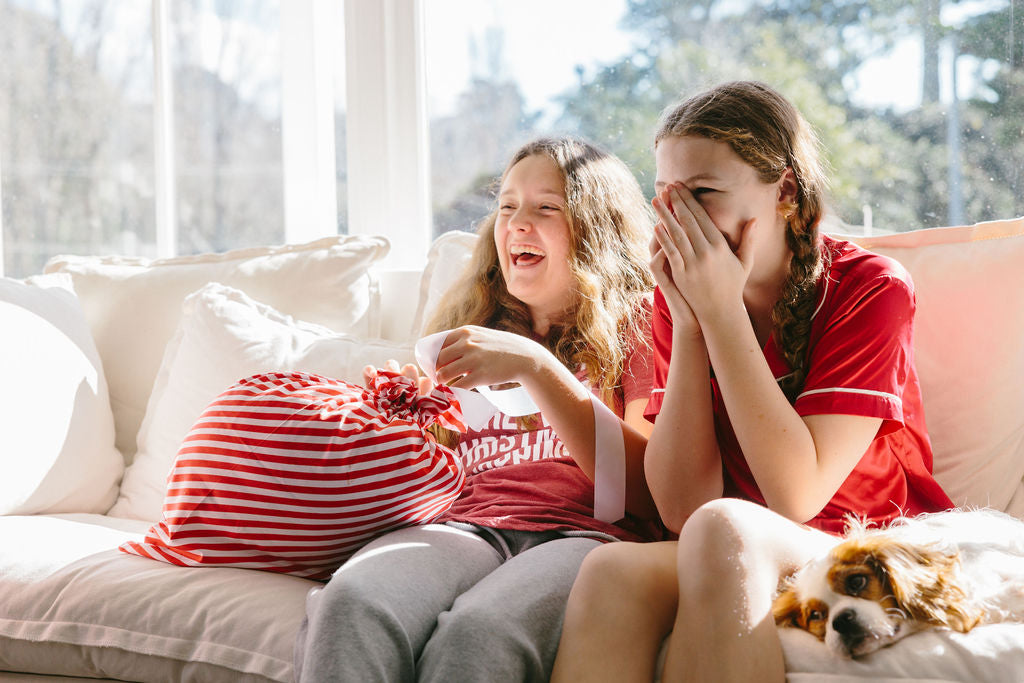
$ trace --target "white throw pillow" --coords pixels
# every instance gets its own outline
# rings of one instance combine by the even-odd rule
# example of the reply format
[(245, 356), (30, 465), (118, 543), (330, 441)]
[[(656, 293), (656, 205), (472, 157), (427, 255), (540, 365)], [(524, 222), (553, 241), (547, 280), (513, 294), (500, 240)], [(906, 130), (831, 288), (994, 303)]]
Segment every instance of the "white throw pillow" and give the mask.
[(239, 290), (212, 282), (185, 299), (180, 324), (166, 350), (139, 434), (139, 451), (126, 472), (119, 497), (109, 514), (155, 522), (161, 519), (167, 477), (181, 443), (205, 408), (223, 391), (242, 378), (261, 372), (302, 371), (362, 384), (362, 368), (368, 364), (380, 366), (393, 357), (401, 363), (413, 362), (412, 345), (337, 334), (324, 327), (296, 320), (254, 300)]
[(153, 260), (127, 257), (54, 257), (44, 271), (71, 273), (107, 375), (116, 428), (116, 444), (129, 463), (136, 452), (136, 438), (166, 345), (176, 328), (184, 298), (208, 282), (216, 281), (234, 286), (290, 315), (346, 333), (373, 336), (377, 334), (379, 300), (376, 279), (368, 269), (387, 254), (390, 246), (386, 238), (369, 236), (337, 236), (299, 245), (242, 249), (221, 253)]
[(867, 238), (852, 238), (864, 247), (902, 262), (914, 279), (918, 307), (915, 328), (916, 363), (921, 383), (927, 424), (934, 451), (934, 474), (956, 505), (989, 506), (1023, 516), (1019, 500), (1014, 510), (1011, 501), (1021, 488), (1024, 465), (1024, 339), (1024, 218), (951, 228), (939, 228)]
[(458, 231), (449, 231), (439, 236), (431, 245), (421, 280), (420, 297), (412, 328), (417, 338), (425, 333), (425, 328), (440, 303), (450, 288), (460, 280), (471, 259), (473, 250), (478, 239), (477, 234)]
[(0, 433), (4, 439), (0, 452), (0, 514), (31, 514), (57, 512), (105, 512), (114, 501), (124, 461), (114, 446), (114, 427), (103, 368), (83, 313), (67, 275), (43, 275), (24, 281), (0, 277), (0, 374), (3, 390), (0, 394)]

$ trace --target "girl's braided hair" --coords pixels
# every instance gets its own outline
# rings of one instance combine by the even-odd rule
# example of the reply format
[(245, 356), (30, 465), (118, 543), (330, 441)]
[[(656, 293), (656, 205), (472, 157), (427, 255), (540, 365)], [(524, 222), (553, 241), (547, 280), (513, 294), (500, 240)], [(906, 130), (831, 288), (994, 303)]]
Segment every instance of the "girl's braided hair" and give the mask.
[(819, 243), (818, 226), (824, 211), (827, 182), (816, 135), (801, 114), (779, 93), (762, 83), (747, 81), (738, 81), (721, 84), (669, 107), (663, 113), (655, 135), (655, 144), (668, 137), (699, 136), (727, 143), (743, 161), (754, 168), (762, 182), (773, 183), (779, 180), (787, 168), (791, 168), (797, 184), (795, 202), (779, 205), (786, 222), (786, 240), (792, 256), (782, 292), (771, 313), (778, 346), (793, 371), (778, 381), (791, 403), (803, 387), (807, 372), (807, 350), (818, 280), (825, 269), (827, 258)]

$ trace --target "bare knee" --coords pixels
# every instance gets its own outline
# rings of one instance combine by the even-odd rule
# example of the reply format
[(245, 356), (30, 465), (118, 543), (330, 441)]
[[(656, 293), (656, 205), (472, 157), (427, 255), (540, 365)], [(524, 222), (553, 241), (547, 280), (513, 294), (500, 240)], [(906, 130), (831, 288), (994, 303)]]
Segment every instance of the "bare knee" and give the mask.
[(768, 560), (772, 535), (762, 522), (770, 512), (761, 506), (737, 499), (715, 499), (698, 508), (687, 521), (680, 533), (678, 562), (680, 579), (693, 585), (701, 585), (709, 589), (720, 588), (723, 583), (738, 578), (753, 565)]
[(814, 553), (834, 542), (827, 534), (795, 523), (758, 504), (736, 499), (718, 499), (703, 505), (687, 521), (680, 533), (678, 562), (681, 588), (699, 590), (705, 595), (722, 595), (726, 586), (752, 588), (754, 584), (773, 591), (781, 574), (791, 571)]
[(590, 552), (584, 560), (571, 592), (567, 620), (585, 623), (611, 619), (624, 623), (655, 623), (659, 627), (670, 625), (676, 608), (678, 593), (674, 543), (632, 543), (618, 542), (604, 545)]
[(632, 543), (611, 543), (600, 546), (587, 554), (580, 568), (572, 588), (572, 599), (586, 604), (595, 606), (614, 591), (614, 587), (630, 575), (629, 567), (633, 563), (630, 553)]
[(586, 556), (573, 586), (573, 597), (598, 600), (602, 598), (611, 598), (620, 599), (625, 596), (641, 600), (646, 599), (647, 595), (655, 589), (658, 567), (648, 559), (645, 546), (637, 543), (620, 542), (606, 544), (595, 549)]

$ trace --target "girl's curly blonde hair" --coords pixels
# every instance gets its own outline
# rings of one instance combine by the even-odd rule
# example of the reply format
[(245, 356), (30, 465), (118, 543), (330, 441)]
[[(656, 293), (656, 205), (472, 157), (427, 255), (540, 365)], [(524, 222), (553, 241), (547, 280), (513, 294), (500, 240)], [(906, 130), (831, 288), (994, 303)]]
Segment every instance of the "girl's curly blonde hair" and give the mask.
[[(511, 168), (526, 157), (540, 154), (553, 160), (564, 178), (570, 248), (569, 266), (576, 285), (566, 319), (552, 326), (541, 343), (572, 371), (584, 368), (588, 380), (609, 406), (620, 383), (631, 344), (646, 343), (649, 327), (649, 306), (644, 304), (655, 286), (648, 265), (648, 243), (652, 235), (653, 215), (634, 176), (620, 159), (585, 141), (569, 137), (537, 139), (524, 145), (513, 156), (502, 176), (502, 182)], [(478, 238), (470, 264), (462, 278), (452, 289), (428, 325), (430, 333), (463, 325), (477, 325), (534, 337), (532, 321), (527, 306), (508, 292), (500, 267), (494, 237), (497, 206), (479, 225)]]
[(802, 388), (807, 374), (807, 350), (818, 282), (828, 262), (819, 242), (818, 226), (824, 212), (827, 182), (818, 138), (802, 115), (780, 94), (763, 83), (748, 81), (736, 81), (722, 84), (667, 108), (663, 113), (655, 135), (655, 144), (668, 137), (699, 136), (727, 143), (743, 161), (754, 168), (762, 182), (775, 183), (788, 168), (792, 169), (798, 187), (795, 203), (779, 206), (786, 223), (786, 238), (792, 257), (782, 292), (771, 313), (778, 346), (793, 371), (778, 381), (788, 398), (793, 401)]

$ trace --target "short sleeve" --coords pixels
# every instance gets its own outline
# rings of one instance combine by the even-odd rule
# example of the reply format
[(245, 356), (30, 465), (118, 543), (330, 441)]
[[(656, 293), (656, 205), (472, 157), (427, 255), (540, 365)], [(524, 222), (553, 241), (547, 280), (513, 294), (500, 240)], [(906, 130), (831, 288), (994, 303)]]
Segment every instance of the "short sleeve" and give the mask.
[(660, 412), (663, 403), (671, 353), (673, 324), (667, 304), (660, 287), (655, 289), (651, 328), (651, 350), (653, 357), (653, 365), (652, 380), (648, 403), (645, 410), (645, 416), (652, 424)]
[(629, 352), (626, 358), (621, 382), (622, 386), (622, 396), (625, 404), (641, 399), (646, 400), (650, 395), (652, 386), (654, 361), (650, 337), (650, 330), (652, 310), (651, 299), (647, 298), (644, 302), (639, 327), (636, 333), (637, 337), (631, 340), (629, 344)]
[(835, 293), (844, 300), (831, 310), (818, 339), (813, 339), (809, 355), (809, 371), (802, 391), (795, 400), (795, 408), (801, 416), (820, 414), (844, 414), (883, 418), (882, 435), (903, 425), (903, 390), (912, 371), (913, 322), (916, 304), (911, 282), (891, 274), (875, 276), (849, 292)]

